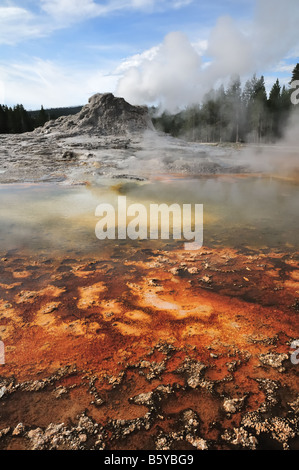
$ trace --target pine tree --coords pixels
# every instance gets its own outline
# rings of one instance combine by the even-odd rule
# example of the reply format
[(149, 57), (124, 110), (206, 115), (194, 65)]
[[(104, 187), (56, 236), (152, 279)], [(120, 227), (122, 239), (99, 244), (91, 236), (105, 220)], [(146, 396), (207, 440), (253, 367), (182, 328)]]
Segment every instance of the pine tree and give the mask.
[(282, 114), (289, 113), (292, 104), (291, 101), (291, 96), (292, 90), (289, 89), (288, 90), (284, 84), (281, 91), (281, 99), (280, 97), (281, 105), (281, 110)]
[(228, 90), (226, 92), (227, 114), (229, 122), (231, 123), (231, 136), (230, 140), (234, 141), (234, 142), (238, 143), (240, 138), (240, 120), (242, 112), (242, 98), (241, 81), (239, 76), (233, 76), (231, 80)]
[(297, 64), (294, 68), (292, 74), (292, 78), (289, 84), (291, 85), (292, 82), (295, 81), (299, 80), (299, 63), (297, 63)]
[(24, 108), (21, 104), (20, 109), (21, 124), (22, 132), (31, 132), (34, 128), (32, 120), (29, 114)]
[(269, 133), (272, 138), (280, 137), (280, 115), (282, 103), (281, 100), (281, 88), (278, 78), (272, 88), (270, 92), (268, 101), (269, 117)]
[(0, 106), (0, 134), (2, 134), (6, 133), (6, 117), (5, 106), (4, 108), (1, 104)]
[(259, 80), (254, 73), (254, 75), (251, 80), (246, 82), (243, 94), (244, 102), (246, 106), (247, 126), (248, 136), (249, 140), (253, 140), (255, 142), (261, 142), (261, 140), (266, 134), (267, 101), (267, 95), (265, 85), (264, 77), (262, 75)]
[(216, 100), (216, 93), (213, 89), (205, 95), (202, 106), (200, 115), (201, 117), (202, 130), (201, 135), (201, 140), (208, 142), (214, 142), (217, 140), (216, 129), (219, 122), (219, 109)]
[(49, 117), (47, 113), (44, 109), (43, 105), (41, 105), (41, 108), (38, 115), (37, 120), (37, 127), (43, 126), (49, 119)]
[(223, 85), (222, 84), (218, 90), (217, 89), (216, 96), (216, 105), (218, 110), (217, 133), (218, 138), (219, 142), (221, 142), (228, 139), (226, 134), (227, 134), (226, 130), (228, 124), (228, 120), (226, 104), (226, 93)]
[(15, 117), (13, 109), (10, 107), (8, 107), (6, 111), (7, 117), (7, 132), (10, 133), (14, 133), (14, 130), (16, 126), (15, 123)]
[(21, 133), (22, 131), (22, 106), (20, 105), (16, 105), (13, 109), (13, 127), (12, 132), (15, 133)]

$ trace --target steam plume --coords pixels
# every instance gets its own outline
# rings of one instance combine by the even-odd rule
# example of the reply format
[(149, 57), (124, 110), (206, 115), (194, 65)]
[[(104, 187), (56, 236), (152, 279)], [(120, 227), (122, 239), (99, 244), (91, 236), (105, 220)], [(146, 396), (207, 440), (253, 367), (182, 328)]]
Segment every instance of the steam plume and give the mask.
[(224, 82), (231, 76), (237, 74), (244, 77), (248, 76), (261, 70), (265, 72), (271, 67), (275, 66), (294, 48), (299, 44), (298, 34), (299, 12), (297, 0), (256, 0), (256, 8), (254, 20), (246, 26), (246, 31), (242, 30), (235, 20), (228, 16), (219, 18), (209, 37), (206, 54), (211, 60), (205, 65), (202, 59), (188, 39), (182, 32), (173, 32), (168, 34), (152, 58), (146, 59), (138, 66), (130, 68), (119, 82), (117, 93), (122, 96), (133, 104), (160, 104), (162, 110), (174, 111), (178, 108), (200, 101), (205, 93), (220, 82)]

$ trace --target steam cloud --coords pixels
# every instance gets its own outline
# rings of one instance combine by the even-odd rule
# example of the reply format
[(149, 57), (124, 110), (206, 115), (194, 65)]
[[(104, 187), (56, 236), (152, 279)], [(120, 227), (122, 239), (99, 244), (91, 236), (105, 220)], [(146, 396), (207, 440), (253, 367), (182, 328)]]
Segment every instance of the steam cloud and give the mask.
[(210, 58), (210, 62), (205, 64), (197, 51), (184, 34), (180, 32), (172, 32), (165, 37), (163, 44), (158, 47), (153, 57), (144, 59), (140, 65), (130, 68), (119, 82), (117, 93), (133, 104), (160, 104), (161, 110), (175, 111), (183, 106), (189, 105), (200, 101), (206, 92), (216, 85), (226, 81), (231, 76), (237, 74), (244, 77), (262, 70), (263, 72), (279, 63), (294, 47), (298, 46), (298, 31), (299, 17), (298, 0), (257, 0), (255, 15), (254, 21), (246, 27), (245, 33), (232, 18), (228, 16), (219, 18), (210, 35), (205, 55)]

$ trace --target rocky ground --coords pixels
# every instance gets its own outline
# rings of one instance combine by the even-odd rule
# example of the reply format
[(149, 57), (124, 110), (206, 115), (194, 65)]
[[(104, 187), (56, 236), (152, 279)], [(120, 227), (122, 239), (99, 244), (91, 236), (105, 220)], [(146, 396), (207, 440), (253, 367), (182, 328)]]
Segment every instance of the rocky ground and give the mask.
[(96, 183), (103, 177), (149, 178), (154, 174), (210, 174), (239, 173), (244, 171), (244, 164), (233, 159), (237, 152), (235, 148), (211, 147), (201, 144), (191, 144), (158, 134), (152, 131), (147, 131), (141, 134), (102, 136), (98, 136), (86, 134), (80, 136), (54, 135), (36, 135), (32, 133), (9, 136), (0, 136), (0, 183), (31, 183), (52, 182), (64, 184), (75, 184)]
[(80, 113), (74, 116), (62, 117), (30, 133), (19, 135), (0, 135), (0, 183), (33, 182), (56, 182), (68, 184), (83, 184), (87, 182), (96, 183), (100, 178), (108, 176), (134, 178), (145, 178), (158, 173), (202, 174), (239, 173), (245, 169), (244, 163), (237, 160), (237, 148), (223, 146), (217, 147), (185, 142), (156, 132), (145, 109), (131, 106), (122, 99), (109, 94), (93, 96)]

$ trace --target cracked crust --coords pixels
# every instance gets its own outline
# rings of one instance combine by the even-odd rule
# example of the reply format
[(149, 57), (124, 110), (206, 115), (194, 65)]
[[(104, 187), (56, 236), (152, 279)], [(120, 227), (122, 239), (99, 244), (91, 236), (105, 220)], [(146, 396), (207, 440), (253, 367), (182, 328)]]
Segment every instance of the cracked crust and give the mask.
[[(134, 249), (104, 253), (96, 259), (82, 258), (76, 260), (63, 257), (52, 260), (40, 257), (3, 254), (1, 261), (0, 312), (0, 337), (6, 346), (6, 364), (0, 369), (0, 449), (6, 449), (232, 449), (294, 448), (298, 443), (298, 368), (290, 360), (290, 345), (299, 330), (296, 315), (296, 286), (288, 281), (297, 279), (298, 263), (294, 254), (267, 251), (243, 253), (228, 249), (204, 249), (197, 253)], [(16, 280), (15, 273), (25, 272), (29, 274)]]

